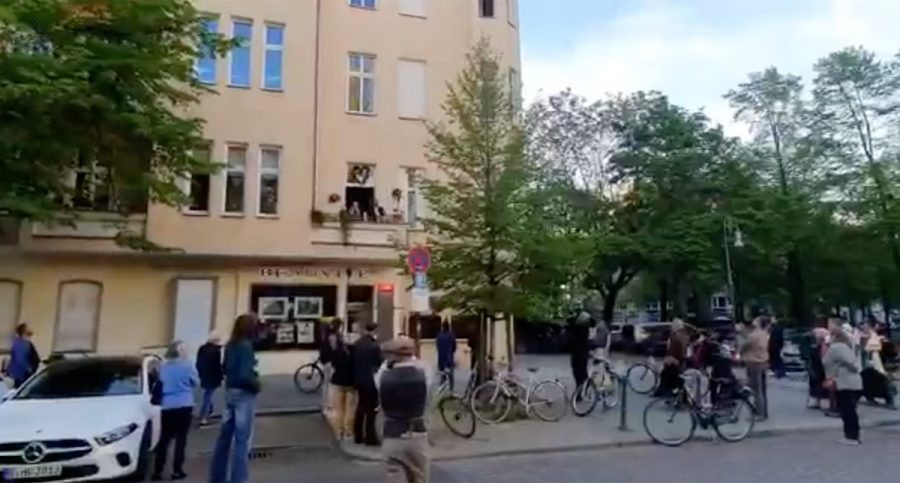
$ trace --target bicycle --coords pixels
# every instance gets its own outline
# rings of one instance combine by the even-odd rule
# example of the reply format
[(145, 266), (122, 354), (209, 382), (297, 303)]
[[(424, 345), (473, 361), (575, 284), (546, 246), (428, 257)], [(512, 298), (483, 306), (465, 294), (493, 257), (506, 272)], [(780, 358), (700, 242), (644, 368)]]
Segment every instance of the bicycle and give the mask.
[[(716, 434), (726, 442), (738, 442), (746, 438), (752, 431), (755, 424), (755, 408), (751, 400), (752, 396), (748, 387), (742, 386), (735, 387), (738, 383), (731, 379), (716, 379), (714, 382), (732, 387), (732, 395), (727, 399), (712, 405), (702, 405), (696, 401), (690, 391), (683, 386), (675, 390), (671, 396), (651, 400), (645, 408), (643, 415), (643, 427), (653, 441), (671, 447), (678, 447), (692, 438), (698, 425), (703, 429), (713, 428)], [(680, 430), (674, 427), (676, 417), (685, 426)], [(657, 423), (657, 416), (665, 416)], [(728, 431), (731, 426), (735, 428), (734, 432)]]
[(309, 394), (317, 392), (323, 385), (325, 377), (323, 368), (319, 358), (314, 361), (300, 366), (295, 372), (293, 376), (294, 385), (298, 391)]
[(458, 436), (465, 438), (471, 438), (477, 430), (477, 418), (471, 406), (471, 397), (474, 392), (477, 379), (477, 366), (472, 369), (464, 391), (461, 395), (454, 394), (449, 388), (449, 371), (442, 373), (442, 378), (434, 399), (442, 420), (449, 430)]
[(589, 378), (576, 389), (571, 398), (571, 405), (574, 415), (584, 417), (592, 413), (599, 400), (603, 401), (601, 408), (605, 411), (615, 407), (619, 401), (619, 381), (621, 376), (613, 369), (611, 362), (605, 358), (593, 358), (593, 366)]
[(500, 370), (494, 379), (487, 381), (476, 388), (471, 397), (471, 407), (477, 419), (486, 424), (497, 424), (507, 419), (515, 401), (523, 407), (528, 415), (533, 414), (543, 421), (551, 422), (560, 420), (565, 414), (567, 405), (567, 395), (565, 387), (557, 380), (548, 380), (535, 381), (533, 375), (537, 372), (537, 368), (529, 368), (527, 384), (522, 382), (505, 368)]

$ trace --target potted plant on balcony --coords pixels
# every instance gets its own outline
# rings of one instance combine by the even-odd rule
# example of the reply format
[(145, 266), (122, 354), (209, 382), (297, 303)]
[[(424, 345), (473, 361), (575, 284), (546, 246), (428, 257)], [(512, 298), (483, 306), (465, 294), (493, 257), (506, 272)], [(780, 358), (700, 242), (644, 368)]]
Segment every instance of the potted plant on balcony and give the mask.
[(351, 224), (352, 219), (350, 213), (345, 209), (341, 209), (338, 214), (338, 219), (340, 227), (342, 242), (345, 245), (349, 245)]
[(314, 209), (310, 211), (310, 219), (311, 223), (315, 226), (322, 226), (326, 220), (326, 214), (320, 210)]

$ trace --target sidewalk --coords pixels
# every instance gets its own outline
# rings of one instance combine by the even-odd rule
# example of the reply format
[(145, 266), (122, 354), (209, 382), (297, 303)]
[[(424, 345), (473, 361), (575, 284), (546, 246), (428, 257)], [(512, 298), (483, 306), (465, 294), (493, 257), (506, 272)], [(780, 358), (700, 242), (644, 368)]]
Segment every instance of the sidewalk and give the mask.
[[(257, 398), (256, 415), (302, 414), (317, 414), (321, 412), (321, 397), (319, 393), (308, 394), (299, 392), (295, 387), (293, 381), (293, 375), (287, 374), (273, 374), (260, 377), (262, 390)], [(214, 404), (214, 417), (218, 417), (224, 402), (224, 389), (219, 389), (216, 393)], [(196, 391), (195, 400), (199, 402), (202, 398), (200, 391)]]
[[(468, 440), (456, 437), (446, 429), (437, 415), (432, 426), (432, 457), (436, 460), (449, 460), (506, 455), (607, 448), (652, 443), (642, 425), (643, 410), (650, 398), (629, 391), (627, 396), (626, 431), (619, 430), (620, 407), (604, 413), (599, 408), (591, 415), (584, 418), (576, 417), (570, 413), (559, 422), (549, 423), (529, 419), (496, 425), (479, 425), (475, 436)], [(756, 423), (751, 437), (756, 437), (812, 430), (835, 429), (835, 439), (839, 438), (841, 423), (839, 419), (826, 417), (819, 411), (806, 408), (806, 381), (784, 380), (770, 380), (769, 389), (769, 421)], [(564, 358), (538, 358), (525, 356), (516, 365), (522, 370), (527, 367), (540, 367), (539, 377), (557, 377), (566, 384), (571, 394), (573, 384), (566, 370)], [(900, 412), (860, 404), (859, 412), (862, 427), (869, 427), (900, 424)], [(380, 458), (378, 451), (350, 444), (343, 444), (342, 449), (353, 458), (363, 460), (376, 460)], [(707, 439), (714, 437), (713, 431), (698, 428), (694, 438)]]
[[(333, 434), (321, 414), (301, 415), (257, 416), (254, 426), (253, 443), (253, 451), (262, 452), (284, 449), (293, 449), (305, 451), (334, 451), (335, 445)], [(215, 443), (220, 427), (217, 423), (206, 427), (194, 430), (189, 435), (188, 451), (189, 457), (209, 457), (213, 452)]]

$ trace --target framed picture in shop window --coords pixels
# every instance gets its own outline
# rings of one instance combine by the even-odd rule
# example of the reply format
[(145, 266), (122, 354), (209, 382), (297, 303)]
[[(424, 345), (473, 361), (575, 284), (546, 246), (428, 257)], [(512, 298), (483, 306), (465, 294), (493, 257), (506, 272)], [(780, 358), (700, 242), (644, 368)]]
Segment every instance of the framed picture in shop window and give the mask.
[(314, 344), (315, 342), (316, 320), (301, 320), (295, 322), (296, 328), (296, 342), (299, 344)]
[(320, 319), (323, 315), (323, 299), (320, 297), (294, 297), (294, 318), (299, 319)]
[(295, 333), (295, 329), (294, 324), (286, 322), (282, 322), (277, 324), (277, 328), (275, 333), (276, 337), (275, 339), (276, 344), (294, 344), (296, 340)]
[(290, 303), (288, 297), (260, 297), (258, 300), (258, 305), (259, 317), (264, 320), (285, 320), (288, 318), (290, 311)]

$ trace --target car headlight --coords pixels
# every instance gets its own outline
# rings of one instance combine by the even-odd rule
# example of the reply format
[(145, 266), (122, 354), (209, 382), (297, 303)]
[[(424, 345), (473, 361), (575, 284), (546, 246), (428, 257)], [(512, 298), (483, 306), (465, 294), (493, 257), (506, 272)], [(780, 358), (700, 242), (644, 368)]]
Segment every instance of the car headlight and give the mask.
[(135, 422), (127, 425), (116, 428), (100, 435), (94, 438), (97, 443), (102, 446), (106, 446), (122, 440), (134, 432), (139, 427)]

